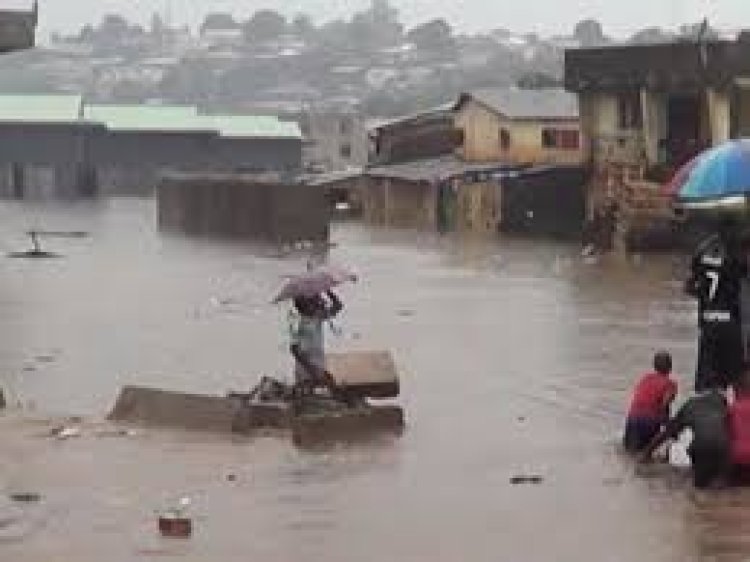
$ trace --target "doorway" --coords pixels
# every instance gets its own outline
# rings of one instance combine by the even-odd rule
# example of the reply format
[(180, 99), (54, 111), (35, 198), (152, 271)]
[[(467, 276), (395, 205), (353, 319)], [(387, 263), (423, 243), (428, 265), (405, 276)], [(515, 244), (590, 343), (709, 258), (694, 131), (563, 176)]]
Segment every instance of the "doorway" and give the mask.
[(667, 109), (667, 163), (671, 166), (681, 166), (690, 160), (707, 146), (704, 133), (704, 125), (705, 103), (702, 95), (696, 94), (694, 95), (675, 95), (669, 97)]

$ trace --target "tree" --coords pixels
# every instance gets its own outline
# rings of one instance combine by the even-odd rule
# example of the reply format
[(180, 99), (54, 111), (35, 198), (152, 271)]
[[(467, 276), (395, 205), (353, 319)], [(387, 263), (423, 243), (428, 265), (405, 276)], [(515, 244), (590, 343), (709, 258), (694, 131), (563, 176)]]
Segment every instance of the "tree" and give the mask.
[(452, 27), (443, 19), (435, 19), (416, 27), (407, 33), (407, 39), (413, 43), (421, 50), (438, 52), (442, 53), (450, 50), (456, 48), (456, 43), (452, 33)]
[(348, 43), (350, 47), (358, 51), (367, 52), (399, 44), (403, 39), (403, 28), (398, 18), (398, 11), (390, 6), (388, 0), (374, 0), (371, 9), (356, 13), (352, 18), (348, 28)]
[(154, 12), (151, 19), (150, 31), (152, 35), (156, 36), (160, 36), (166, 31), (166, 26), (162, 17), (158, 12)]
[(629, 40), (630, 43), (635, 44), (648, 44), (661, 43), (671, 41), (674, 39), (674, 35), (657, 27), (648, 27), (634, 34)]
[(303, 14), (299, 14), (293, 18), (291, 26), (295, 34), (304, 39), (311, 39), (316, 33), (316, 28), (310, 16)]
[(231, 14), (216, 12), (207, 14), (200, 28), (201, 35), (211, 30), (223, 30), (238, 29), (242, 26), (233, 18)]
[(390, 5), (389, 0), (373, 0), (371, 8), (369, 11), (373, 19), (376, 24), (386, 25), (399, 24), (399, 14), (397, 9)]
[(90, 43), (95, 39), (96, 35), (96, 30), (92, 24), (87, 24), (82, 27), (78, 37), (78, 40), (83, 43)]
[(580, 43), (583, 47), (592, 47), (604, 45), (610, 41), (607, 38), (604, 34), (602, 24), (593, 19), (587, 19), (579, 22), (575, 27), (574, 36)]
[(287, 20), (280, 14), (272, 10), (258, 10), (243, 26), (243, 33), (247, 42), (254, 43), (269, 41), (275, 39), (284, 34), (287, 30)]
[(124, 17), (114, 14), (110, 14), (103, 17), (98, 32), (101, 34), (110, 34), (111, 37), (122, 36), (127, 36), (130, 30), (130, 25)]
[(680, 26), (679, 33), (680, 38), (691, 41), (698, 40), (714, 40), (720, 37), (718, 32), (711, 27), (707, 19), (694, 24), (688, 24)]

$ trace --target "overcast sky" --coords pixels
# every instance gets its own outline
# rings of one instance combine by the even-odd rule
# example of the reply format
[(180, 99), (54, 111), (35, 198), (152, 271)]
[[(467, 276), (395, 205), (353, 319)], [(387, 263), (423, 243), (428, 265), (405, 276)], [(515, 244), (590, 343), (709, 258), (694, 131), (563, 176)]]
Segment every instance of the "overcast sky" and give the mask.
[[(401, 10), (403, 22), (410, 25), (435, 17), (444, 17), (460, 30), (473, 31), (503, 27), (521, 31), (536, 31), (544, 33), (556, 33), (568, 31), (580, 19), (591, 17), (601, 20), (610, 34), (621, 35), (640, 28), (655, 25), (669, 27), (708, 16), (715, 25), (735, 29), (750, 25), (750, 0), (458, 0), (392, 0), (392, 4)], [(291, 15), (300, 12), (308, 13), (318, 22), (346, 16), (368, 5), (371, 0), (40, 0), (42, 33), (58, 30), (68, 31), (79, 28), (82, 24), (98, 20), (107, 12), (118, 12), (142, 23), (147, 22), (155, 10), (169, 14), (173, 23), (196, 25), (205, 13), (211, 11), (229, 11), (243, 18), (259, 8), (272, 8)], [(29, 4), (32, 0), (0, 0), (0, 6)]]

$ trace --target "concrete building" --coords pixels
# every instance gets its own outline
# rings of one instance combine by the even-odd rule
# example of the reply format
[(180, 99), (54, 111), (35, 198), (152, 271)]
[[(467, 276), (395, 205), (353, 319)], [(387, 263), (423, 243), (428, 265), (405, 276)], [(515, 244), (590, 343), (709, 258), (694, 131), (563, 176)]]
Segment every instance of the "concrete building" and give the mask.
[(580, 165), (583, 159), (578, 106), (575, 95), (556, 89), (539, 90), (494, 89), (462, 94), (455, 108), (455, 126), (462, 131), (462, 142), (459, 153), (464, 160), (471, 162), (502, 161), (518, 165)]
[(364, 117), (353, 111), (336, 112), (311, 110), (298, 115), (295, 119), (299, 124), (305, 140), (303, 154), (305, 171), (312, 173), (325, 173), (338, 172), (355, 168), (362, 169), (368, 162), (368, 140)]
[(103, 124), (105, 128), (92, 143), (91, 160), (95, 167), (99, 189), (106, 194), (147, 194), (153, 191), (161, 175), (169, 171), (196, 172), (200, 171), (262, 173), (274, 172), (285, 176), (298, 174), (301, 169), (301, 136), (296, 124), (282, 122), (271, 116), (199, 115), (196, 108), (188, 106), (153, 106), (94, 105), (84, 107), (86, 120)]
[(138, 195), (151, 193), (157, 184), (159, 176), (168, 171), (269, 173), (284, 178), (298, 175), (302, 169), (302, 138), (298, 126), (269, 116), (217, 115), (200, 115), (194, 106), (85, 105), (80, 96), (30, 96), (0, 96), (0, 196), (24, 198), (43, 198), (89, 196), (100, 193)]
[(360, 202), (365, 220), (371, 224), (432, 230), (494, 234), (501, 230), (541, 233), (576, 232), (583, 222), (581, 189), (584, 175), (581, 166), (584, 156), (581, 140), (576, 96), (562, 91), (486, 90), (460, 96), (456, 102), (378, 125), (371, 133), (373, 152), (364, 180), (358, 184)]
[(668, 200), (661, 195), (661, 185), (670, 179), (677, 168), (703, 149), (733, 138), (750, 134), (750, 40), (742, 34), (737, 41), (709, 41), (620, 46), (571, 50), (566, 53), (565, 70), (566, 88), (579, 96), (583, 134), (593, 174), (588, 193), (589, 214), (610, 200), (616, 200), (620, 208), (620, 231), (626, 240), (635, 231), (664, 227), (673, 218)]
[(36, 29), (38, 22), (38, 2), (35, 0), (33, 4), (28, 10), (6, 9), (0, 9), (0, 53), (4, 53), (31, 48), (35, 45), (35, 39)]
[(89, 158), (89, 138), (96, 132), (96, 125), (81, 120), (82, 98), (75, 95), (61, 95), (11, 96), (0, 96), (0, 196), (23, 198), (43, 198), (55, 196), (71, 196), (79, 190), (89, 188), (85, 177), (85, 168)]
[(453, 104), (451, 103), (401, 118), (390, 120), (377, 125), (370, 133), (370, 144), (371, 150), (369, 160), (370, 164), (379, 165), (393, 164), (428, 158), (432, 158), (454, 153), (463, 141), (462, 132), (455, 126)]

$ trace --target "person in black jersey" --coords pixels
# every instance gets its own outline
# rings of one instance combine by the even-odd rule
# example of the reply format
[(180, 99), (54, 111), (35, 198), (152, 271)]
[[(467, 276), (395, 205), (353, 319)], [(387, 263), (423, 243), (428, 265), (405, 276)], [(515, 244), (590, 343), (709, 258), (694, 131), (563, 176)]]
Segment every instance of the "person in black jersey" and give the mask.
[(741, 237), (738, 226), (731, 221), (725, 220), (720, 223), (718, 233), (701, 243), (693, 257), (690, 277), (686, 285), (687, 292), (698, 300), (700, 336), (695, 386), (696, 391), (705, 391), (715, 384), (724, 388), (734, 384), (742, 373), (745, 364), (741, 314), (741, 288), (743, 279), (748, 273), (747, 261), (742, 251)]

